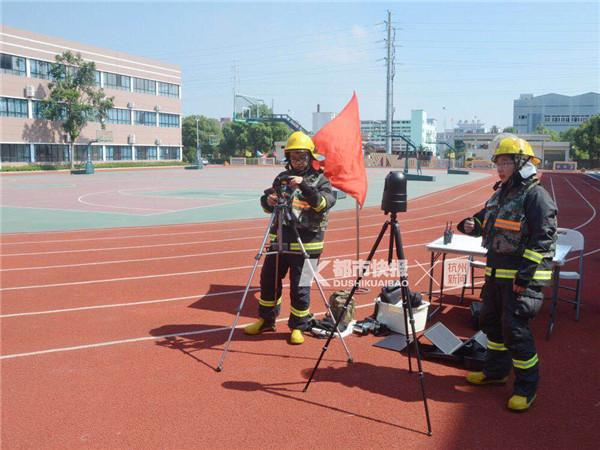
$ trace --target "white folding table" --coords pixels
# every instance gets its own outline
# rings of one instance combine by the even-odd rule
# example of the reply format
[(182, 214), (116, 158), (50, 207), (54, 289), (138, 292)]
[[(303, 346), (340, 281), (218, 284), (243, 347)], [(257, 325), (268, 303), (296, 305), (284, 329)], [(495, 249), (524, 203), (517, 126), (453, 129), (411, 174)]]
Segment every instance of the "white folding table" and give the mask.
[[(454, 254), (468, 256), (478, 256), (485, 257), (488, 251), (482, 245), (482, 238), (459, 234), (455, 234), (450, 243), (444, 244), (444, 239), (441, 237), (427, 244), (426, 247), (431, 253), (429, 276), (430, 276), (428, 298), (431, 305), (432, 301), (432, 295), (435, 263), (442, 255), (442, 268), (439, 298), (439, 305), (428, 315), (430, 317), (437, 313), (443, 305), (444, 277), (446, 254)], [(566, 261), (566, 257), (571, 250), (571, 246), (559, 244), (557, 244), (553, 260), (552, 279), (552, 303), (550, 320), (547, 331), (546, 338), (549, 339), (553, 329), (558, 299), (558, 291), (560, 267), (564, 265)]]

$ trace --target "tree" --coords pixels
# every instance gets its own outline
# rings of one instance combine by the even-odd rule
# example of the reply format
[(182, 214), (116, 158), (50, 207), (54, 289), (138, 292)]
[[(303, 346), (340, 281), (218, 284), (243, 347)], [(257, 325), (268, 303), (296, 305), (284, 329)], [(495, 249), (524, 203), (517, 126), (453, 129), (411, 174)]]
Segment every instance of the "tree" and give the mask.
[(454, 143), (454, 148), (456, 149), (456, 153), (459, 154), (464, 154), (464, 153), (466, 149), (466, 145), (464, 141), (465, 140), (455, 140)]
[(261, 123), (251, 125), (248, 129), (248, 139), (249, 149), (254, 156), (257, 156), (256, 151), (260, 151), (262, 153), (268, 152), (272, 149), (273, 145), (272, 130), (267, 124)]
[(224, 157), (233, 156), (246, 156), (246, 154), (256, 155), (256, 150), (263, 152), (271, 152), (275, 141), (285, 141), (290, 133), (288, 126), (282, 123), (274, 122), (244, 123), (246, 122), (230, 122), (223, 127), (223, 139), (219, 147), (220, 152)]
[(273, 142), (286, 141), (291, 131), (289, 127), (285, 124), (280, 122), (270, 122), (268, 124), (271, 129), (271, 131)]
[(243, 122), (228, 122), (223, 128), (223, 139), (219, 146), (220, 154), (225, 157), (229, 157), (238, 155), (243, 157), (248, 145), (248, 127), (249, 125)]
[(267, 116), (272, 114), (272, 110), (267, 106), (264, 104), (256, 104), (251, 106), (250, 107), (250, 117), (262, 117)]
[(574, 131), (573, 136), (573, 148), (583, 156), (589, 157), (580, 159), (589, 159), (593, 161), (593, 166), (597, 167), (600, 160), (600, 115), (597, 115), (590, 118)]
[(503, 133), (518, 133), (518, 130), (514, 127), (507, 127), (503, 129)]
[(85, 62), (80, 54), (75, 54), (68, 51), (55, 57), (55, 63), (51, 65), (50, 73), (51, 81), (48, 86), (50, 91), (49, 96), (41, 102), (43, 117), (49, 120), (62, 121), (61, 127), (69, 137), (69, 158), (72, 170), (74, 166), (74, 147), (76, 139), (80, 136), (82, 130), (89, 121), (99, 121), (103, 130), (108, 112), (113, 106), (113, 97), (107, 98), (103, 90), (96, 87), (95, 76), (96, 68), (94, 62)]
[(215, 158), (214, 149), (217, 144), (223, 140), (223, 134), (218, 119), (208, 118), (202, 115), (192, 115), (184, 118), (182, 124), (182, 141), (184, 148), (184, 159), (191, 163), (196, 161), (196, 120), (198, 123), (198, 142), (202, 155), (211, 155)]
[(565, 131), (560, 133), (560, 141), (565, 141), (571, 143), (573, 143), (575, 131), (576, 131), (576, 128), (569, 128), (569, 129)]
[(547, 128), (542, 124), (540, 124), (542, 123), (538, 124), (534, 132), (535, 134), (546, 135), (550, 135), (551, 139), (551, 141), (559, 141), (560, 139), (559, 133), (556, 131), (551, 130)]

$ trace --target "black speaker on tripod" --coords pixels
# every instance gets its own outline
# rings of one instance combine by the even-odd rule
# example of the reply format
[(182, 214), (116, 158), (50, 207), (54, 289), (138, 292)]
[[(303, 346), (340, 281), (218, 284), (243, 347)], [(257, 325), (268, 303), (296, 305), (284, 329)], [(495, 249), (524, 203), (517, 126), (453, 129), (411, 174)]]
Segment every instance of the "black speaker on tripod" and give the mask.
[[(336, 319), (335, 328), (337, 328), (348, 307), (361, 280), (369, 267), (375, 253), (389, 226), (390, 227), (388, 261), (388, 266), (395, 256), (399, 262), (405, 260), (404, 250), (402, 244), (399, 226), (397, 219), (397, 213), (407, 211), (407, 180), (404, 174), (398, 171), (392, 171), (386, 176), (381, 208), (386, 215), (390, 214), (390, 218), (386, 220), (367, 258), (366, 263), (359, 274), (349, 295), (339, 315)], [(406, 271), (400, 274), (400, 283), (404, 322), (404, 329), (409, 331), (408, 322), (410, 322), (410, 332), (406, 333), (406, 345), (408, 352), (409, 372), (412, 372), (411, 347), (414, 346), (417, 362), (420, 383), (428, 429), (427, 434), (431, 436), (432, 432), (430, 419), (424, 385), (424, 377), (421, 356), (415, 328), (415, 323), (412, 304), (409, 300), (408, 277)], [(304, 388), (304, 393), (308, 388), (328, 347), (333, 335), (332, 333), (327, 340), (308, 380)]]

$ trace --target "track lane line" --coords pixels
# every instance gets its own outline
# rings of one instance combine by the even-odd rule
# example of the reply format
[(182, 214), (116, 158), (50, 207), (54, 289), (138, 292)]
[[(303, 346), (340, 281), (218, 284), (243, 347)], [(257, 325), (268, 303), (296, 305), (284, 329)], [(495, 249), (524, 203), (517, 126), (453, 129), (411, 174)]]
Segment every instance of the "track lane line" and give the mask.
[(596, 209), (589, 201), (571, 182), (567, 177), (566, 179), (565, 179), (567, 182), (575, 191), (587, 204), (592, 210), (593, 214), (592, 215), (588, 220), (574, 228), (572, 229), (577, 230), (581, 228), (582, 228), (588, 224), (595, 218), (597, 213)]
[[(168, 236), (175, 235), (210, 233), (214, 233), (214, 230), (197, 230), (199, 231), (137, 235), (113, 236), (105, 236), (97, 238), (83, 238), (33, 241), (24, 241), (1, 243), (2, 246), (23, 244), (73, 242), (86, 241), (128, 239), (143, 237)], [(166, 228), (209, 224), (214, 223), (222, 223), (223, 221), (215, 222), (192, 223), (182, 224), (162, 225), (143, 227), (135, 227), (117, 228), (116, 230), (142, 229), (155, 227), (158, 228)], [(5, 234), (5, 236), (28, 234), (63, 233), (94, 232), (101, 230), (115, 230), (113, 229), (100, 228), (102, 229), (87, 229), (67, 231), (36, 232), (34, 233), (19, 233)], [(411, 211), (433, 208), (455, 201), (466, 196), (474, 193), (489, 186), (485, 185), (477, 189), (466, 193), (454, 198), (447, 202), (411, 209)], [(446, 190), (438, 191), (408, 201), (414, 201), (445, 193), (451, 190), (461, 188), (473, 183), (479, 182), (482, 180), (474, 180), (474, 181), (453, 187)], [(345, 218), (335, 217), (331, 217), (330, 223), (355, 220), (354, 214), (350, 217)], [(249, 229), (261, 229), (265, 227), (241, 227), (228, 229), (225, 231), (245, 231)], [(332, 216), (342, 214), (351, 210), (334, 210)], [(381, 215), (379, 214), (366, 214), (360, 218), (363, 219)], [(379, 208), (376, 206), (368, 206), (365, 210)], [(244, 220), (255, 221), (255, 219), (242, 219)], [(267, 220), (266, 217), (258, 220)]]
[[(11, 272), (27, 270), (38, 270), (59, 269), (71, 267), (80, 267), (100, 265), (140, 262), (168, 260), (190, 258), (194, 257), (215, 256), (226, 254), (232, 254), (252, 252), (257, 253), (257, 248), (255, 247), (242, 249), (221, 251), (198, 253), (178, 255), (134, 259), (116, 260), (82, 263), (47, 266), (35, 266), (14, 268), (4, 269), (0, 269), (0, 272)], [(440, 224), (429, 227), (416, 229), (414, 230), (403, 231), (403, 235), (427, 231), (440, 228)], [(355, 241), (357, 237), (350, 238), (327, 240), (326, 245), (343, 242)], [(378, 235), (371, 235), (369, 236), (364, 236), (360, 239), (369, 239)]]
[[(232, 271), (243, 270), (252, 268), (253, 264), (252, 265), (233, 267), (227, 267), (215, 269), (204, 269), (196, 271), (192, 271), (172, 273), (147, 275), (106, 279), (89, 280), (51, 284), (37, 285), (31, 285), (8, 287), (0, 288), (0, 291), (5, 292), (18, 290), (51, 288), (56, 287), (84, 285), (108, 283), (124, 281), (147, 279), (160, 278), (175, 276), (180, 276), (197, 275), (199, 274)], [(428, 244), (429, 242), (405, 245), (404, 248), (422, 247)], [(336, 258), (343, 256), (348, 256), (357, 255), (355, 253), (344, 255), (334, 255), (322, 258), (320, 259), (325, 260)], [(376, 253), (380, 253), (384, 251), (388, 252), (388, 249), (380, 248)], [(354, 241), (354, 238), (350, 238), (346, 241)], [(368, 254), (368, 252), (361, 252), (361, 254)], [(373, 235), (372, 238), (378, 235)]]
[[(247, 236), (232, 238), (182, 242), (159, 244), (113, 247), (99, 247), (84, 249), (76, 249), (55, 251), (43, 252), (4, 253), (0, 257), (29, 256), (39, 255), (62, 254), (109, 251), (118, 250), (140, 249), (186, 245), (216, 243), (229, 242), (234, 240), (239, 241), (262, 237), (264, 234), (261, 235)], [(477, 204), (466, 208), (435, 214), (429, 216), (404, 219), (401, 223), (420, 221), (442, 216), (446, 216), (455, 213), (470, 210), (483, 203), (481, 202)], [(334, 228), (328, 231), (341, 231), (354, 230), (356, 226), (349, 226), (351, 227)], [(370, 224), (361, 224), (361, 229), (380, 226), (381, 222)], [(377, 217), (383, 217), (382, 214), (378, 214)]]
[[(244, 289), (234, 290), (208, 294), (198, 294), (190, 296), (177, 297), (173, 297), (165, 299), (145, 300), (125, 303), (97, 305), (48, 310), (22, 313), (13, 313), (0, 315), (0, 319), (39, 315), (54, 314), (58, 313), (110, 308), (142, 305), (186, 300), (217, 296), (243, 293)], [(416, 264), (407, 266), (408, 269), (414, 269), (418, 267), (422, 268), (425, 263), (421, 264), (416, 260)], [(337, 279), (351, 279), (354, 277), (333, 277), (331, 278), (322, 278), (326, 281), (331, 281)], [(354, 254), (338, 255), (327, 258), (322, 258), (322, 260), (332, 259), (347, 256), (351, 256)], [(259, 291), (259, 288), (251, 288), (249, 292)], [(379, 249), (376, 253), (384, 252), (388, 249)], [(284, 288), (289, 287), (289, 283), (283, 283)], [(441, 262), (437, 261), (434, 266), (438, 266)], [(369, 252), (362, 252), (367, 255)], [(258, 268), (263, 267), (260, 264)], [(249, 269), (254, 266), (248, 266)], [(463, 259), (461, 258), (453, 258), (456, 259)], [(224, 271), (229, 270), (225, 268)]]
[[(0, 360), (4, 360), (36, 356), (57, 353), (98, 348), (125, 344), (152, 341), (175, 337), (203, 334), (219, 332), (232, 329), (230, 325), (226, 327), (220, 327), (203, 330), (182, 332), (157, 336), (144, 336), (142, 337), (117, 340), (82, 345), (56, 348), (36, 351), (4, 355), (0, 355)], [(356, 306), (357, 309), (360, 309), (372, 306), (375, 301)], [(240, 329), (250, 324), (251, 322), (239, 324), (235, 329)], [(462, 287), (444, 289), (444, 292), (449, 292), (458, 289), (462, 289)], [(276, 322), (283, 322), (288, 320), (288, 317), (276, 319)], [(324, 311), (313, 314), (317, 316), (325, 315)], [(434, 294), (439, 293), (439, 289), (431, 292)], [(483, 282), (477, 282), (476, 285), (483, 284)]]

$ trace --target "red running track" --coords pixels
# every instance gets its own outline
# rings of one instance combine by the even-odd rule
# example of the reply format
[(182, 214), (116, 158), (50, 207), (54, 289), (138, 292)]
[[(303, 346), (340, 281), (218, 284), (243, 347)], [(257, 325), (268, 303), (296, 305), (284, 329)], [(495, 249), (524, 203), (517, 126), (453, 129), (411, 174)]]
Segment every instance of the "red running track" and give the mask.
[[(558, 201), (560, 226), (579, 229), (586, 236), (586, 274), (582, 320), (575, 322), (573, 308), (561, 304), (552, 341), (543, 340), (548, 311), (548, 305), (533, 323), (543, 375), (537, 402), (526, 415), (513, 415), (504, 409), (510, 386), (479, 389), (466, 385), (462, 368), (425, 360), (425, 381), (434, 435), (428, 438), (417, 376), (408, 372), (407, 356), (372, 347), (379, 337), (345, 338), (356, 362), (348, 366), (342, 346), (336, 341), (329, 350), (307, 394), (301, 391), (325, 341), (310, 339), (300, 348), (286, 344), (288, 304), (285, 300), (278, 332), (250, 339), (237, 331), (222, 373), (214, 372), (267, 222), (260, 220), (138, 228), (2, 235), (2, 448), (322, 448), (374, 448), (378, 446), (416, 448), (566, 448), (594, 448), (600, 437), (595, 425), (600, 389), (596, 386), (599, 302), (593, 294), (600, 286), (594, 271), (600, 267), (600, 182), (583, 176), (546, 173), (542, 182)], [(456, 222), (478, 209), (491, 193), (490, 179), (471, 183), (411, 201), (409, 212), (399, 217), (412, 283), (422, 278), (423, 272), (415, 263), (428, 264), (430, 258), (423, 245), (439, 236), (446, 221)], [(354, 211), (332, 213), (323, 260), (350, 259), (357, 255)], [(437, 318), (462, 337), (472, 335), (468, 305), (458, 306), (452, 297)], [(361, 211), (361, 257), (365, 258), (386, 217), (377, 208)], [(249, 323), (255, 316), (257, 276), (239, 324)], [(361, 318), (371, 313), (374, 291), (358, 297)], [(313, 291), (312, 312), (322, 312), (325, 308), (317, 290)], [(385, 258), (387, 245), (384, 241), (377, 258)], [(415, 289), (427, 290), (425, 278)], [(332, 277), (331, 263), (324, 276)]]

